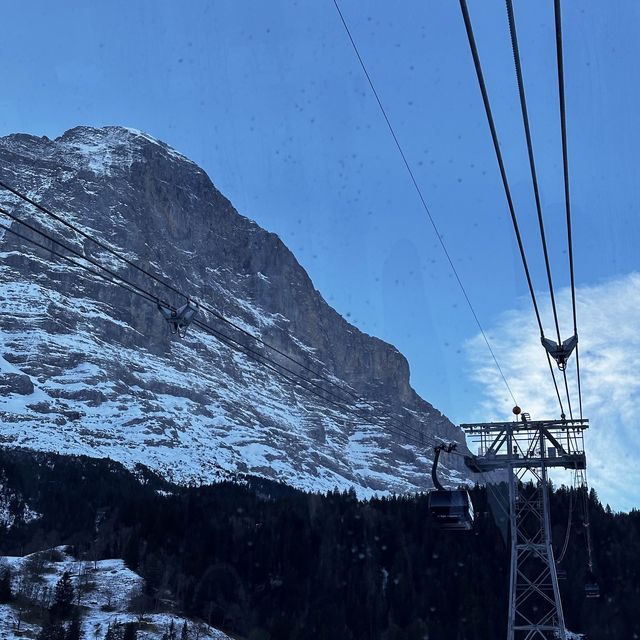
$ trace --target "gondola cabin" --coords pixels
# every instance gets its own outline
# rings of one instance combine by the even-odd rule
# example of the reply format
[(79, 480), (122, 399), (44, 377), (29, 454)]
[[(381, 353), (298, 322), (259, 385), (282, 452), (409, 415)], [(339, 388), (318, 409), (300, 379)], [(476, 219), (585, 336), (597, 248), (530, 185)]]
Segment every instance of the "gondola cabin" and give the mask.
[(586, 598), (593, 599), (600, 597), (600, 589), (593, 572), (591, 568), (590, 568), (585, 577), (585, 584), (584, 589)]
[(439, 528), (449, 530), (469, 530), (473, 527), (474, 513), (473, 506), (468, 492), (464, 490), (434, 490), (429, 493), (429, 509), (431, 517), (434, 522)]

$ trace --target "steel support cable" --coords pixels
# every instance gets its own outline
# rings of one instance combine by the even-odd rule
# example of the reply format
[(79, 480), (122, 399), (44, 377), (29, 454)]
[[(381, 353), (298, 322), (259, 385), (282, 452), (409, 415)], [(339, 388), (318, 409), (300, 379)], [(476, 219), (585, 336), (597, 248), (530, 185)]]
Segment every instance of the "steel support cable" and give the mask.
[(565, 416), (564, 408), (559, 388), (556, 379), (555, 375), (555, 371), (549, 353), (545, 351), (547, 360), (549, 368), (553, 383), (560, 409), (562, 420)]
[[(193, 324), (208, 332), (235, 350), (239, 350), (250, 358), (264, 366), (292, 384), (320, 398), (323, 402), (328, 403), (358, 418), (364, 422), (395, 433), (418, 445), (431, 444), (435, 445), (440, 442), (432, 436), (428, 436), (414, 427), (392, 420), (390, 425), (380, 421), (373, 420), (365, 414), (345, 404), (342, 399), (335, 400), (325, 397), (326, 390), (305, 377), (298, 374), (229, 336), (221, 332), (210, 325), (200, 320), (194, 320)], [(377, 408), (365, 401), (359, 401), (374, 410)], [(302, 382), (309, 384), (316, 388), (307, 387)]]
[[(41, 230), (29, 223), (21, 219), (9, 211), (0, 206), (0, 213), (54, 243), (65, 250), (81, 259), (86, 261), (102, 270), (116, 280), (126, 284), (130, 289), (135, 289), (137, 293), (148, 299), (153, 300), (155, 304), (158, 298), (151, 293), (115, 272), (107, 267), (105, 267), (93, 258), (86, 256), (81, 252)], [(65, 256), (55, 252), (50, 248), (39, 244), (37, 245), (61, 257)], [(75, 263), (82, 268), (86, 268), (81, 263)], [(31, 242), (31, 239), (26, 236), (20, 236), (26, 239)], [(16, 236), (16, 233), (12, 231)]]
[[(14, 214), (1, 207), (0, 208), (0, 213), (8, 217), (61, 247), (65, 250), (88, 262), (101, 269), (112, 277), (117, 279), (125, 283), (130, 287), (135, 289), (143, 294), (143, 296), (152, 301), (156, 304), (158, 300), (156, 296), (110, 269), (105, 267), (93, 258), (87, 257), (81, 252), (62, 242), (31, 224), (23, 220)], [(220, 332), (227, 339), (232, 341), (247, 351), (259, 356), (279, 367), (286, 372), (302, 378), (309, 384), (317, 388), (326, 394), (331, 395), (340, 400), (344, 399), (330, 390), (326, 389), (314, 381), (301, 376), (287, 367), (268, 358), (259, 352), (231, 337)]]
[[(25, 200), (39, 209), (49, 214), (67, 226), (106, 250), (115, 255), (145, 274), (149, 275), (147, 271), (139, 267), (133, 262), (113, 250), (103, 243), (95, 239), (91, 236), (60, 217), (41, 205), (26, 196), (23, 197), (18, 191), (0, 182), (0, 186), (4, 187)], [(318, 384), (314, 381), (301, 376), (287, 367), (271, 359), (240, 342), (228, 335), (218, 332), (228, 340), (239, 346), (245, 351), (265, 360), (280, 368), (289, 374), (298, 377), (323, 392), (334, 397), (342, 402), (345, 400), (330, 390)], [(116, 273), (103, 267), (98, 263), (63, 243), (60, 242), (33, 226), (25, 222), (13, 214), (1, 208), (0, 213), (4, 213), (15, 221), (26, 226), (35, 232), (40, 234), (81, 258), (89, 261), (93, 264), (102, 268), (113, 277), (123, 281), (140, 290), (140, 288)], [(349, 395), (355, 400), (375, 410), (376, 407), (349, 392)], [(414, 427), (411, 427), (417, 438), (424, 438), (423, 433)], [(243, 333), (262, 342), (262, 341), (246, 330), (242, 330)], [(169, 285), (165, 285), (178, 292), (188, 300), (188, 296)], [(155, 301), (157, 301), (157, 297), (150, 293), (147, 294)], [(343, 388), (330, 381), (337, 388), (344, 391)], [(163, 281), (152, 276), (153, 279), (165, 284)], [(315, 375), (318, 375), (316, 371), (308, 370)], [(435, 440), (431, 443), (436, 444), (439, 442)], [(228, 321), (235, 327), (236, 325)], [(361, 414), (360, 419), (364, 419)]]
[[(403, 424), (401, 429), (396, 425), (401, 423), (391, 422), (391, 425), (373, 420), (364, 414), (340, 402), (324, 397), (325, 390), (320, 386), (319, 391), (301, 384), (300, 380), (317, 387), (314, 382), (290, 370), (244, 344), (203, 322), (196, 319), (194, 324), (207, 331), (219, 340), (236, 351), (240, 351), (252, 359), (296, 386), (337, 407), (342, 411), (354, 415), (364, 422), (403, 436), (409, 441), (421, 446), (428, 444), (436, 445), (440, 442), (432, 436), (427, 436), (415, 428)], [(30, 224), (25, 222), (10, 212), (0, 207), (0, 213), (21, 224), (81, 259), (89, 262), (111, 276), (114, 280), (109, 279), (102, 273), (96, 271), (51, 248), (44, 245), (8, 227), (4, 227), (5, 230), (74, 265), (104, 280), (117, 285), (155, 305), (158, 301), (156, 296), (135, 284), (92, 259)], [(451, 452), (455, 455), (465, 456), (459, 452)], [(376, 409), (373, 405), (363, 402), (371, 408)]]
[(576, 358), (576, 370), (578, 393), (579, 405), (579, 409), (580, 419), (583, 419), (583, 408), (582, 395), (581, 380), (580, 369), (579, 350), (579, 346), (577, 343), (575, 352)]
[(509, 210), (522, 262), (528, 287), (540, 333), (544, 335), (543, 327), (530, 272), (522, 238), (508, 180), (492, 112), (473, 31), (466, 0), (460, 0), (460, 4), (476, 73), (494, 148)]
[[(378, 422), (352, 408), (337, 401), (326, 398), (319, 391), (305, 386), (298, 380), (278, 370), (267, 362), (261, 360), (257, 360), (261, 364), (293, 385), (320, 398), (324, 403), (328, 403), (334, 406), (344, 413), (349, 413), (363, 422), (376, 426), (381, 427), (385, 430), (403, 436), (408, 441), (420, 446), (422, 446), (426, 443), (435, 445), (439, 443), (433, 436), (427, 436), (420, 440), (421, 434), (413, 428), (407, 427), (411, 429), (411, 433), (397, 427)], [(232, 345), (232, 340), (209, 325), (200, 321), (196, 320), (192, 323), (212, 335), (232, 348), (238, 349)], [(243, 352), (256, 361), (256, 352)], [(464, 456), (464, 454), (456, 452), (451, 452), (452, 454)]]
[[(49, 208), (34, 200), (8, 184), (0, 180), (0, 186), (47, 215), (61, 224), (89, 240), (118, 259), (142, 273), (154, 281), (188, 301), (190, 297), (179, 289), (128, 258), (105, 243), (95, 238), (88, 233), (49, 209)], [(227, 318), (221, 313), (204, 303), (200, 303), (201, 308), (209, 313), (222, 322), (228, 325), (290, 361), (337, 388), (342, 392), (357, 400), (357, 396), (334, 381), (318, 372), (252, 333)]]
[[(528, 154), (532, 182), (534, 193), (540, 235), (543, 251), (553, 315), (559, 347), (562, 343), (556, 303), (543, 218), (542, 213), (538, 182), (527, 106), (515, 20), (512, 0), (506, 0), (506, 7), (514, 60), (515, 69)], [(572, 418), (571, 402), (565, 369), (563, 373), (565, 385), (566, 396), (570, 414)], [(566, 150), (566, 134), (563, 143), (563, 151)], [(565, 182), (565, 193), (568, 194), (568, 182)], [(577, 336), (576, 326), (574, 321), (574, 332)], [(572, 296), (574, 286), (572, 280)]]
[(545, 264), (554, 321), (559, 345), (562, 344), (553, 284), (541, 206), (538, 181), (527, 107), (517, 35), (512, 0), (506, 0), (507, 15), (512, 46), (516, 76), (528, 154), (530, 170), (534, 194), (539, 229)]
[[(570, 189), (569, 176), (568, 153), (564, 80), (563, 45), (561, 7), (560, 0), (554, 0), (554, 7), (556, 38), (559, 101), (561, 129), (564, 188), (567, 232), (568, 251), (574, 335), (578, 336), (577, 323), (577, 316), (572, 234)], [(580, 418), (583, 417), (581, 383), (579, 359), (579, 344), (576, 344), (576, 370)]]
[[(321, 391), (305, 386), (302, 382), (310, 382), (309, 380), (286, 369), (286, 373), (278, 369), (273, 365), (280, 366), (259, 353), (216, 329), (210, 325), (200, 320), (194, 320), (194, 325), (209, 333), (235, 350), (240, 350), (247, 356), (294, 385), (320, 398), (323, 402), (331, 404), (341, 410), (355, 416), (364, 422), (387, 429), (403, 436), (417, 444), (421, 444), (418, 439), (422, 433), (414, 428), (404, 424), (402, 429), (392, 423), (392, 427), (381, 422), (376, 422), (361, 412), (339, 401), (324, 397)], [(433, 438), (432, 445), (439, 442)]]
[[(84, 270), (93, 275), (109, 283), (118, 286), (155, 304), (157, 299), (146, 296), (141, 292), (130, 287), (125, 282), (116, 282), (102, 273), (78, 262), (72, 258), (54, 250), (39, 242), (34, 239), (20, 233), (9, 226), (0, 225), (3, 230), (50, 253), (74, 266)], [(0, 209), (0, 214), (5, 212)]]
[(565, 535), (563, 546), (559, 555), (555, 562), (557, 566), (562, 562), (566, 554), (568, 547), (572, 525), (573, 518), (574, 490), (570, 488), (569, 493), (570, 499), (568, 520)]
[[(151, 303), (156, 304), (158, 299), (137, 287), (130, 286), (127, 282), (100, 265), (101, 269), (119, 281), (112, 280), (103, 273), (90, 268), (59, 252), (29, 237), (18, 232), (10, 227), (3, 226), (4, 230), (21, 239), (28, 242), (41, 249), (76, 266), (101, 279), (119, 286)], [(195, 321), (194, 324), (209, 332), (221, 341), (235, 350), (240, 346), (245, 354), (254, 359), (261, 358), (261, 354), (242, 345), (225, 334), (200, 321)], [(294, 378), (290, 377), (262, 359), (258, 361), (269, 369), (297, 386), (308, 391), (313, 391), (300, 383)], [(40, 233), (54, 243), (73, 253), (82, 259), (87, 260), (82, 254), (59, 242), (47, 234)], [(0, 207), (1, 213), (22, 224), (23, 222)], [(341, 410), (349, 410), (341, 406)], [(32, 226), (26, 225), (33, 230)], [(325, 401), (333, 402), (324, 398)]]
[(564, 385), (569, 413), (570, 419), (573, 420), (573, 415), (572, 410), (571, 399), (569, 390), (567, 377), (566, 368), (562, 372), (564, 381)]
[[(499, 169), (514, 231), (516, 238), (527, 283), (536, 319), (541, 337), (545, 335), (526, 255), (507, 175), (502, 154), (484, 77), (466, 0), (460, 0), (460, 5), (478, 82)], [(560, 408), (561, 415), (565, 415), (563, 405), (550, 356), (545, 350), (549, 367)]]
[[(125, 284), (127, 289), (153, 303), (157, 304), (157, 297), (118, 274), (103, 266), (95, 260), (87, 257), (78, 251), (0, 207), (0, 213), (23, 225), (80, 258), (87, 261), (103, 270), (112, 277)], [(342, 401), (339, 397), (314, 382), (278, 363), (252, 348), (200, 321), (195, 322), (206, 327), (220, 339), (237, 346), (247, 355), (288, 380), (293, 380), (274, 367), (279, 367), (289, 374), (315, 387), (324, 393), (332, 395)], [(67, 257), (10, 229), (5, 227), (9, 231), (30, 242), (82, 268), (87, 268), (83, 265), (75, 262)], [(411, 429), (415, 436), (413, 440), (415, 444), (424, 444), (424, 433), (413, 427), (402, 425), (405, 429)], [(301, 385), (299, 386), (317, 395), (326, 401), (336, 405), (336, 402), (323, 397), (320, 393)], [(361, 413), (356, 413), (357, 417), (366, 422), (371, 423), (373, 422)], [(368, 402), (358, 399), (358, 401), (374, 410), (378, 409)], [(91, 273), (109, 281), (113, 282), (100, 273), (87, 269)], [(431, 439), (427, 436), (427, 444), (438, 444), (438, 440)], [(354, 412), (344, 404), (339, 404), (341, 410)], [(374, 422), (378, 426), (388, 429), (388, 425)], [(407, 437), (411, 436), (405, 431), (396, 431)]]
[(593, 557), (590, 522), (589, 509), (589, 490), (586, 475), (586, 469), (584, 475), (584, 482), (581, 488), (582, 494), (583, 517), (586, 536), (588, 559), (589, 572), (593, 572)]
[(515, 405), (517, 405), (516, 400), (485, 332), (483, 328), (446, 246), (420, 188), (397, 135), (365, 64), (339, 5), (337, 0), (332, 0), (357, 58), (384, 119), (422, 206), (425, 211), (443, 252), (448, 262), (466, 302), (485, 342), (497, 369)]

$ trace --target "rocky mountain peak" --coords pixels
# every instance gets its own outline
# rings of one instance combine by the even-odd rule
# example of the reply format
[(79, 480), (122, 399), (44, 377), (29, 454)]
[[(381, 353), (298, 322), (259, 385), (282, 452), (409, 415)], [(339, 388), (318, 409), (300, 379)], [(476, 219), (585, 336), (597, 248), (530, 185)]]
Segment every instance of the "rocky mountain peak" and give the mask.
[[(377, 491), (405, 491), (428, 487), (430, 452), (397, 432), (399, 422), (417, 438), (439, 436), (462, 441), (461, 432), (410, 387), (408, 361), (392, 346), (357, 330), (325, 302), (300, 264), (279, 238), (238, 213), (199, 167), (167, 145), (139, 131), (122, 127), (75, 127), (54, 140), (22, 134), (0, 138), (0, 178), (57, 213), (193, 298), (367, 401), (358, 409), (389, 422), (371, 424), (317, 397), (294, 390), (290, 384), (203, 331), (192, 330), (182, 342), (171, 337), (155, 306), (5, 232), (1, 240), (0, 297), (7, 312), (0, 317), (2, 384), (12, 391), (0, 400), (3, 418), (0, 435), (7, 445), (111, 457), (131, 466), (141, 461), (179, 481), (208, 481), (228, 472), (250, 472), (321, 490), (354, 485), (362, 496)], [(177, 295), (5, 191), (0, 193), (0, 204), (172, 304), (180, 303)], [(246, 335), (203, 310), (200, 318), (244, 344), (256, 345)], [(464, 472), (457, 457), (448, 469), (451, 481), (456, 483)]]

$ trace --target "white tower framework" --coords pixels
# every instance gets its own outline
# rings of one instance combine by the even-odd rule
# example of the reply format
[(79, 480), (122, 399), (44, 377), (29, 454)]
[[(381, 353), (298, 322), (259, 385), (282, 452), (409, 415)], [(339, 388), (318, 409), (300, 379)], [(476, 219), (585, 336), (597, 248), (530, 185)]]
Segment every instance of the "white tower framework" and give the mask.
[(583, 435), (589, 420), (558, 420), (532, 421), (524, 413), (521, 418), (513, 422), (466, 424), (461, 425), (471, 440), (479, 443), (479, 454), (465, 458), (466, 465), (477, 474), (506, 469), (508, 474), (511, 561), (510, 566), (510, 586), (507, 640), (559, 639), (563, 640), (567, 638), (552, 545), (548, 488), (548, 468), (584, 470), (586, 466)]

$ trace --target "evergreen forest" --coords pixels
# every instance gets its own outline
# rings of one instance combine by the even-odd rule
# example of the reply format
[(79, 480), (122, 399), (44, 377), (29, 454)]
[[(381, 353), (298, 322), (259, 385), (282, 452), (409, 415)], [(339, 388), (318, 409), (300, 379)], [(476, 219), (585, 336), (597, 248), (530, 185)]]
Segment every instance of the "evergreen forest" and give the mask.
[[(359, 502), (353, 492), (306, 493), (258, 478), (244, 477), (210, 486), (179, 487), (169, 484), (141, 465), (132, 473), (113, 461), (6, 450), (0, 452), (1, 499), (16, 521), (1, 532), (2, 555), (22, 555), (67, 544), (78, 558), (97, 559), (120, 557), (146, 580), (145, 590), (131, 602), (132, 612), (173, 611), (209, 623), (234, 637), (250, 640), (492, 640), (505, 636), (508, 587), (508, 554), (506, 524), (500, 501), (501, 486), (489, 493), (481, 486), (471, 491), (477, 517), (472, 532), (438, 531), (429, 520), (426, 495), (396, 496)], [(615, 640), (639, 638), (640, 584), (640, 511), (613, 513), (592, 490), (588, 497), (597, 578), (601, 592), (600, 599), (585, 599), (586, 548), (583, 522), (575, 510), (568, 551), (561, 565), (567, 574), (561, 588), (567, 626), (590, 640)], [(557, 488), (551, 493), (555, 548), (563, 544), (569, 509), (577, 501), (568, 488)], [(37, 519), (21, 518), (27, 507), (41, 515)]]

